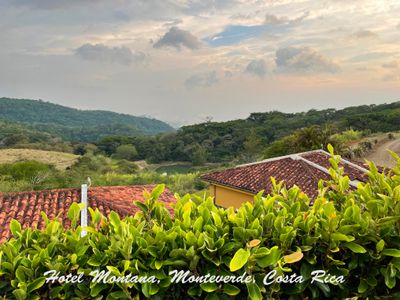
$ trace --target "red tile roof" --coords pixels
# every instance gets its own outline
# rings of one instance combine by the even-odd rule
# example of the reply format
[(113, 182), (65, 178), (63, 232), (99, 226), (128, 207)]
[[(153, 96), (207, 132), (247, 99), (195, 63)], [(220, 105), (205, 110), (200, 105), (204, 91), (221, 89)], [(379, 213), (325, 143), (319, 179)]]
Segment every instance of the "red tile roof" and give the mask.
[[(15, 219), (21, 223), (23, 228), (31, 227), (44, 228), (44, 222), (41, 217), (41, 211), (45, 212), (49, 219), (54, 219), (57, 215), (67, 229), (71, 224), (67, 216), (70, 205), (74, 202), (80, 202), (81, 193), (80, 189), (59, 189), (57, 190), (49, 190), (0, 194), (0, 243), (9, 239), (11, 235), (9, 228), (10, 220)], [(143, 201), (143, 191), (146, 190), (150, 192), (157, 185), (138, 185), (134, 186), (90, 187), (88, 193), (88, 206), (94, 209), (98, 208), (101, 213), (107, 216), (111, 211), (115, 211), (122, 217), (135, 214), (140, 209), (132, 203), (135, 201)], [(166, 188), (164, 192), (160, 195), (159, 199), (172, 214), (173, 212), (172, 205), (176, 200), (172, 193)]]
[[(318, 191), (318, 183), (320, 179), (329, 180), (330, 176), (326, 170), (330, 168), (329, 155), (326, 151), (318, 150), (274, 158), (221, 171), (214, 172), (200, 176), (202, 179), (211, 183), (217, 184), (256, 194), (263, 189), (266, 195), (272, 191), (272, 184), (270, 178), (274, 177), (278, 182), (283, 180), (288, 188), (296, 185), (311, 198), (316, 198)], [(365, 181), (367, 178), (365, 166), (360, 166), (360, 163), (356, 164), (342, 159), (340, 164), (344, 169), (345, 173), (354, 183), (357, 181)]]
[[(344, 173), (348, 176), (350, 180), (367, 181), (368, 177), (365, 171), (360, 170), (359, 168), (368, 169), (367, 165), (359, 162), (355, 162), (343, 159), (342, 158), (340, 165), (344, 169)], [(321, 151), (315, 152), (310, 152), (302, 154), (301, 156), (306, 159), (321, 166), (326, 169), (330, 169), (331, 165), (329, 161), (329, 154)]]

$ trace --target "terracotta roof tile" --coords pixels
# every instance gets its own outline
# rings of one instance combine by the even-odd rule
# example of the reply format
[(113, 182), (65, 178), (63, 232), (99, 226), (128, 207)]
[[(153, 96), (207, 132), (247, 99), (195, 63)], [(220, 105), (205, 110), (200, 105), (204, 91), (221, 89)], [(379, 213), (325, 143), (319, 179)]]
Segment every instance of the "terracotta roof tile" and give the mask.
[[(45, 212), (49, 219), (54, 219), (57, 215), (67, 229), (71, 225), (67, 215), (68, 209), (73, 202), (80, 202), (80, 189), (59, 189), (57, 190), (50, 190), (0, 194), (0, 243), (9, 239), (11, 235), (9, 225), (12, 219), (16, 219), (21, 223), (23, 228), (31, 227), (44, 228), (44, 222), (41, 217), (41, 211)], [(122, 217), (135, 214), (140, 209), (132, 203), (135, 201), (143, 201), (143, 191), (146, 190), (150, 192), (157, 185), (138, 185), (134, 186), (90, 187), (88, 193), (88, 205), (93, 209), (98, 208), (101, 213), (107, 216), (111, 211), (115, 211)], [(163, 203), (168, 210), (173, 214), (173, 210), (172, 205), (176, 200), (170, 190), (166, 189), (160, 196), (159, 201)]]
[[(330, 169), (329, 154), (321, 150), (318, 150), (275, 158), (255, 163), (206, 174), (200, 176), (204, 180), (216, 184), (223, 185), (256, 194), (263, 189), (266, 194), (271, 193), (272, 189), (271, 177), (274, 177), (278, 182), (283, 180), (288, 188), (296, 185), (311, 198), (316, 198), (318, 191), (318, 183), (320, 179), (326, 180), (330, 180), (330, 175), (321, 169)], [(365, 181), (367, 177), (366, 173), (362, 171), (358, 168), (343, 162), (341, 164), (344, 168), (345, 174), (352, 180)], [(317, 168), (314, 164), (318, 165)]]
[[(303, 154), (300, 156), (323, 167), (327, 169), (329, 169), (331, 166), (329, 159), (330, 158), (329, 154), (322, 152), (311, 152)], [(339, 165), (344, 168), (344, 172), (350, 179), (351, 180), (366, 181), (368, 177), (366, 173), (357, 168), (346, 163), (342, 160), (342, 161)], [(364, 169), (367, 167), (362, 164), (363, 163), (350, 162)]]

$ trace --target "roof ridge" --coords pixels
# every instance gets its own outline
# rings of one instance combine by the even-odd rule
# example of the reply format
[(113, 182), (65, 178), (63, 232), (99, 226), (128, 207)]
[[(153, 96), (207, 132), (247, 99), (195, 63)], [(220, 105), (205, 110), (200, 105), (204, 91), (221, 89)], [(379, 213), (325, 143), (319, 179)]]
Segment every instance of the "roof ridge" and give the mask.
[[(299, 159), (300, 163), (304, 166), (307, 171), (309, 171), (310, 175), (315, 179), (318, 181), (320, 180), (320, 179), (312, 169), (313, 168), (317, 169), (318, 171), (319, 169), (314, 167), (314, 166), (311, 165), (307, 162), (302, 159)], [(321, 169), (320, 171), (322, 171)]]
[[(347, 159), (343, 158), (343, 156), (342, 155), (338, 155), (340, 156), (340, 160), (341, 162), (359, 170), (360, 171), (365, 172), (365, 173), (369, 172), (369, 170), (365, 168), (360, 166), (353, 162)], [(318, 152), (320, 152), (327, 155), (327, 156), (331, 157), (332, 155), (328, 152), (322, 149)]]
[(280, 156), (269, 158), (260, 161), (249, 163), (243, 164), (233, 167), (236, 168), (243, 167), (260, 164), (270, 162), (284, 159), (288, 158), (292, 158), (296, 156), (299, 156), (310, 153), (320, 152), (322, 151), (326, 153), (324, 150), (320, 149), (315, 149), (317, 150), (313, 150), (296, 153)]
[(62, 188), (60, 189), (48, 189), (40, 190), (22, 191), (3, 192), (0, 192), (0, 196), (13, 196), (31, 194), (45, 193), (58, 192), (76, 191), (80, 192), (81, 189), (79, 188)]
[[(1, 192), (0, 191), (0, 196), (20, 195), (29, 194), (45, 193), (54, 192), (79, 191), (77, 192), (81, 192), (81, 187), (72, 187), (68, 188), (64, 188), (46, 189), (41, 190), (21, 191)], [(88, 190), (88, 191), (103, 188), (126, 188), (128, 187), (135, 188), (146, 187), (155, 186), (158, 184), (141, 184), (137, 185), (133, 184), (132, 185), (128, 185), (108, 186), (91, 186)]]
[[(326, 168), (317, 163), (307, 159), (301, 156), (299, 156), (299, 159), (312, 166), (324, 172), (329, 175), (330, 175), (329, 169)], [(356, 187), (359, 185), (355, 181), (350, 179), (349, 184), (354, 187)]]
[(116, 188), (133, 187), (142, 187), (151, 186), (155, 186), (158, 184), (149, 183), (151, 184), (143, 184), (121, 185), (113, 185), (107, 186), (109, 185), (97, 186), (93, 186), (89, 187), (92, 189), (99, 188)]

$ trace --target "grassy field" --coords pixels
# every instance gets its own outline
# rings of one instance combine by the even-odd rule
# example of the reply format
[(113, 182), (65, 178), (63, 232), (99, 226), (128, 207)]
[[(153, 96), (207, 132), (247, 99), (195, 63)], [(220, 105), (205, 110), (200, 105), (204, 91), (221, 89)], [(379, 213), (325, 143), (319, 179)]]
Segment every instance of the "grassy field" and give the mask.
[(5, 163), (12, 163), (17, 161), (26, 160), (34, 160), (45, 163), (53, 165), (60, 170), (64, 170), (68, 167), (75, 163), (79, 156), (73, 154), (61, 152), (47, 151), (31, 149), (0, 149), (0, 164)]
[(190, 164), (172, 164), (170, 165), (166, 165), (158, 167), (155, 171), (159, 173), (175, 174), (178, 173), (183, 174), (195, 171), (192, 165)]

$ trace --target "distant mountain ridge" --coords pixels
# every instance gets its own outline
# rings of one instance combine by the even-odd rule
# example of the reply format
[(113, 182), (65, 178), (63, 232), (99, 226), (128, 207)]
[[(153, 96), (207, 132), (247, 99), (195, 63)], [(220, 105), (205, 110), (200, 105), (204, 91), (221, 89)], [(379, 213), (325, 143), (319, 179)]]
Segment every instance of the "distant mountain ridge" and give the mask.
[(132, 136), (143, 135), (151, 135), (161, 133), (174, 131), (173, 127), (166, 123), (156, 119), (144, 117), (140, 117), (108, 111), (96, 110), (81, 110), (39, 100), (4, 98), (0, 99), (0, 120), (3, 120), (25, 124), (34, 129), (58, 135), (68, 140), (91, 141), (97, 140), (107, 135), (128, 135)]

